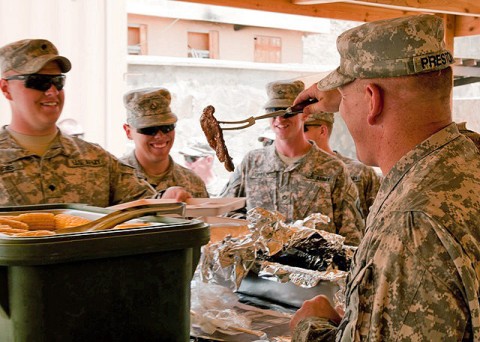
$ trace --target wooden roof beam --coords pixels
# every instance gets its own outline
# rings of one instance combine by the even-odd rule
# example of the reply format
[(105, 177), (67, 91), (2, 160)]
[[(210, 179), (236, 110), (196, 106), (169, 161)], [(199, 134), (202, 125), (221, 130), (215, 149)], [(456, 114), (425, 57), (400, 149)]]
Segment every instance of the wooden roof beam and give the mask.
[[(453, 45), (448, 40), (458, 36), (480, 35), (480, 1), (476, 0), (350, 0), (340, 2), (333, 0), (315, 0), (323, 3), (315, 5), (302, 5), (294, 4), (303, 1), (311, 0), (277, 0), (271, 1), (249, 0), (180, 0), (186, 2), (212, 5), (273, 12), (343, 20), (366, 22), (417, 14), (420, 12), (435, 13), (443, 18), (449, 18), (447, 24), (448, 34), (447, 39), (447, 46)], [(460, 11), (463, 15), (445, 14)], [(372, 3), (379, 4), (374, 7)], [(369, 3), (365, 5), (360, 3)]]
[[(343, 0), (344, 3), (372, 6), (398, 10), (409, 11), (429, 12), (459, 15), (470, 16), (480, 16), (480, 2), (477, 0), (457, 0), (453, 1), (437, 0)], [(341, 1), (327, 0), (293, 0), (293, 3), (297, 5), (309, 5), (330, 3)]]
[(248, 0), (180, 0), (186, 2), (239, 8), (264, 11), (308, 16), (351, 21), (365, 22), (416, 14), (419, 12), (413, 11), (407, 11), (347, 3), (343, 2), (328, 3), (320, 5), (314, 5), (302, 6), (294, 4), (292, 0), (278, 0), (270, 1)]

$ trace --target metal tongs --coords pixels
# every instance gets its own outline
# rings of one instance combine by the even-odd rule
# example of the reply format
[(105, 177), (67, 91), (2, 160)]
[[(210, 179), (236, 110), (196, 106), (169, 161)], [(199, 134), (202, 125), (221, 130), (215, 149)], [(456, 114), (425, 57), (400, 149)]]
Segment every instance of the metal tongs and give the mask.
[(267, 118), (271, 118), (279, 116), (283, 116), (284, 118), (288, 118), (303, 112), (303, 110), (306, 106), (315, 103), (319, 100), (311, 98), (302, 102), (283, 110), (280, 110), (254, 117), (253, 116), (243, 120), (235, 121), (218, 121), (219, 124), (227, 124), (236, 125), (246, 123), (243, 125), (232, 127), (221, 127), (222, 130), (236, 130), (246, 128), (251, 126), (255, 124), (256, 120), (264, 119)]
[(174, 203), (146, 204), (129, 207), (114, 211), (105, 216), (85, 224), (77, 226), (59, 229), (54, 232), (57, 234), (61, 234), (76, 233), (94, 231), (112, 229), (117, 225), (129, 220), (141, 217), (147, 214), (165, 215), (166, 214), (177, 214), (183, 217), (185, 212), (185, 204), (180, 202)]

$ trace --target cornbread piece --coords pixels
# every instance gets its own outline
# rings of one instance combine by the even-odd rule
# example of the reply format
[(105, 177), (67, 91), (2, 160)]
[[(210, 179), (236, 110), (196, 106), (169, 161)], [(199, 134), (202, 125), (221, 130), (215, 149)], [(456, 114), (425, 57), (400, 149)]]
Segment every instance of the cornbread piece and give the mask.
[(8, 225), (0, 224), (0, 234), (11, 235), (18, 233), (28, 232), (28, 229), (24, 229), (12, 228), (12, 227)]
[(28, 224), (30, 230), (55, 230), (55, 221), (53, 213), (43, 213), (39, 212), (37, 213), (27, 213), (18, 215), (18, 219), (24, 223)]
[(20, 229), (27, 230), (29, 229), (29, 225), (25, 223), (20, 221), (14, 217), (5, 216), (1, 216), (3, 217), (0, 217), (0, 225), (7, 225), (11, 227), (11, 228), (15, 228)]

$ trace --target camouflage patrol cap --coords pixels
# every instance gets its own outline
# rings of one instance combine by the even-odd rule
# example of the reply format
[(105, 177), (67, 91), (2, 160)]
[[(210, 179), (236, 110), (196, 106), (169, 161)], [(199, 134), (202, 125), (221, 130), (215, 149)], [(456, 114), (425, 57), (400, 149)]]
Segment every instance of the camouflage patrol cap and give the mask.
[(265, 109), (272, 108), (287, 108), (293, 104), (293, 102), (299, 93), (304, 90), (305, 86), (302, 81), (296, 80), (298, 81), (278, 81), (272, 82), (267, 84), (266, 89), (268, 97), (269, 98), (267, 102), (264, 106)]
[(124, 104), (127, 110), (127, 123), (133, 127), (138, 129), (143, 128), (156, 126), (169, 125), (177, 122), (177, 116), (170, 110), (171, 94), (166, 88), (156, 87), (158, 88), (148, 88), (138, 89), (127, 92), (124, 96)]
[(333, 124), (334, 122), (334, 113), (322, 112), (318, 113), (316, 113), (310, 114), (305, 122), (304, 126), (313, 126), (322, 124), (326, 122), (329, 123)]
[(58, 51), (54, 45), (50, 41), (42, 39), (26, 39), (11, 43), (0, 48), (0, 65), (1, 73), (3, 74), (9, 71), (14, 71), (21, 74), (31, 74), (36, 73), (44, 67), (48, 63), (52, 61), (57, 61), (62, 72), (65, 73), (71, 69), (71, 62), (65, 57), (59, 56)]
[(454, 60), (450, 52), (445, 48), (444, 40), (444, 28), (442, 19), (433, 15), (423, 14), (367, 23), (344, 32), (337, 39), (337, 46), (340, 56), (340, 66), (334, 71), (318, 82), (317, 87), (321, 90), (330, 90), (349, 83), (358, 78), (366, 79), (404, 76), (444, 69), (453, 64)]

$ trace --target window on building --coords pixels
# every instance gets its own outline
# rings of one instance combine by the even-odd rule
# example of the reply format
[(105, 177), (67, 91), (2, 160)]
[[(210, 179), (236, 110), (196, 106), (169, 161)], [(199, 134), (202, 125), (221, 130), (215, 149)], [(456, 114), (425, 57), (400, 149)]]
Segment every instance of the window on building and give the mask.
[(218, 31), (209, 31), (208, 33), (192, 32), (188, 32), (188, 57), (193, 58), (205, 58), (218, 59)]
[(281, 63), (281, 50), (282, 46), (280, 37), (260, 36), (255, 36), (254, 41), (254, 62), (275, 63)]
[(145, 55), (148, 53), (147, 44), (147, 25), (143, 24), (128, 24), (128, 54), (135, 55)]

